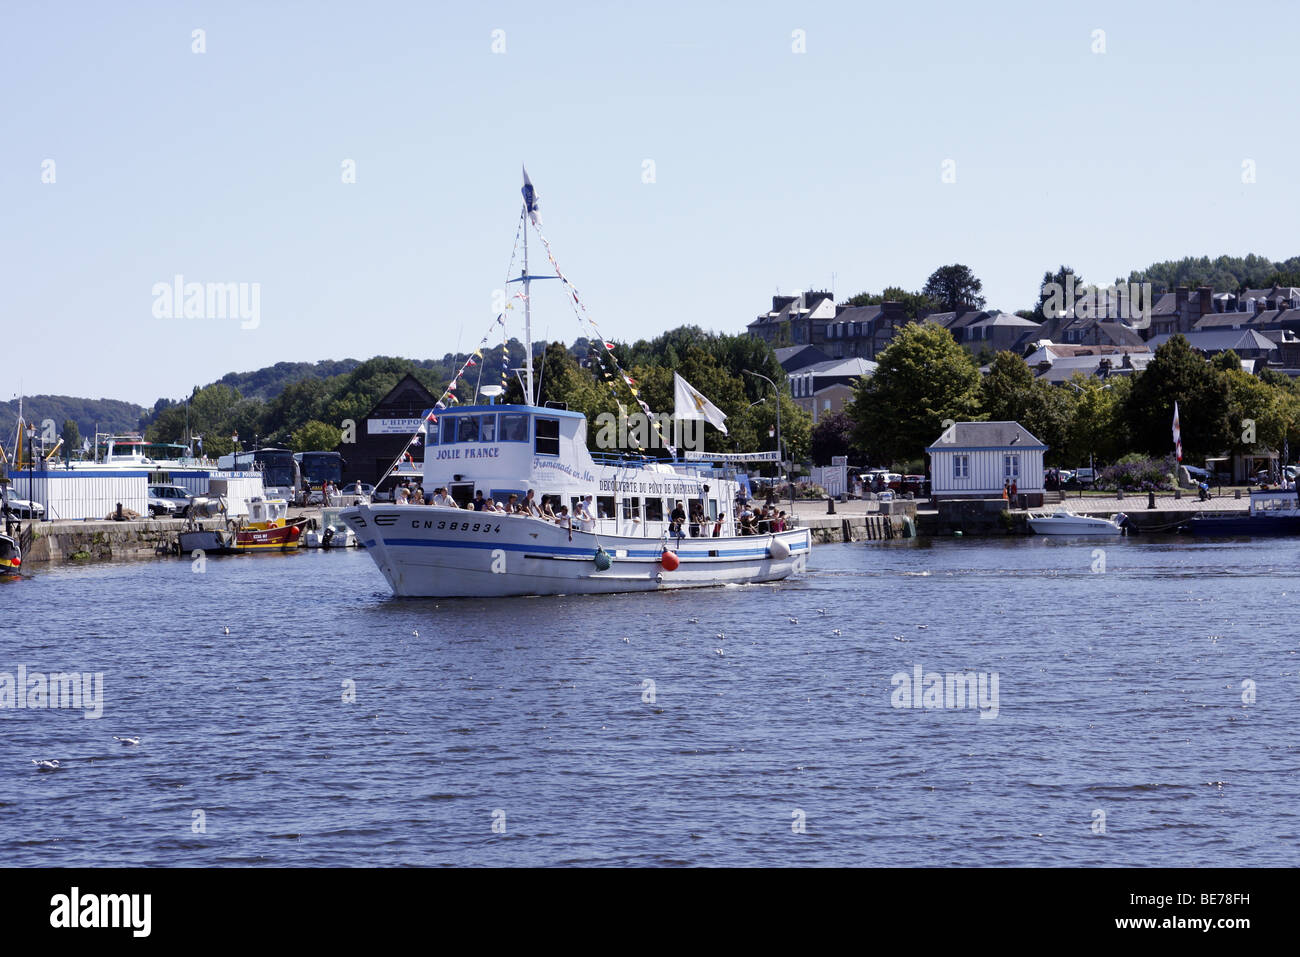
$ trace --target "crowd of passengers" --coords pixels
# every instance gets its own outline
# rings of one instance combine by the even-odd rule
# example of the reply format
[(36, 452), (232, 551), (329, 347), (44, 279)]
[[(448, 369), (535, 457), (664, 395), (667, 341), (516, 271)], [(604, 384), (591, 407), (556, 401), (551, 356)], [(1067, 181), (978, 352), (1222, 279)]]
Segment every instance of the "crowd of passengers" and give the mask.
[[(593, 495), (587, 495), (578, 501), (572, 513), (567, 505), (560, 505), (556, 510), (546, 499), (539, 501), (531, 488), (522, 499), (515, 493), (510, 493), (505, 502), (485, 498), (482, 490), (477, 491), (473, 500), (462, 508), (468, 510), (537, 518), (555, 522), (562, 527), (584, 531), (594, 531), (597, 518), (611, 517), (602, 514), (598, 516)], [(743, 497), (737, 501), (735, 512), (736, 526), (740, 535), (765, 535), (789, 530), (793, 525), (786, 512), (773, 506), (755, 506)], [(669, 534), (678, 537), (718, 537), (722, 534), (723, 517), (709, 518), (700, 503), (692, 503), (688, 514), (682, 500), (677, 500), (669, 516)], [(434, 507), (462, 509), (444, 486), (427, 493), (421, 486), (408, 482), (401, 483), (395, 490), (395, 503), (400, 504), (421, 504)]]

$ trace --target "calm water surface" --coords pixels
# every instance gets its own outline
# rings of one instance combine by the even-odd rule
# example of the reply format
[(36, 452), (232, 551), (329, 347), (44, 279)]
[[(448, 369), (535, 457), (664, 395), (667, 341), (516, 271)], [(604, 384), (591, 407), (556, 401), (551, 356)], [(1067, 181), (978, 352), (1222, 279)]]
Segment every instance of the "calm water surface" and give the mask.
[[(788, 583), (637, 596), (445, 601), (397, 601), (360, 550), (210, 559), (202, 575), (181, 559), (81, 568), (38, 568), (29, 579), (1, 584), (0, 671), (104, 671), (105, 707), (98, 721), (71, 710), (0, 710), (0, 851), (10, 865), (123, 865), (1292, 865), (1300, 864), (1300, 680), (1294, 620), (1300, 597), (1300, 543), (1136, 539), (1098, 544), (1029, 539), (816, 547), (809, 575)], [(924, 671), (998, 673), (998, 711), (893, 708), (892, 675)], [(37, 773), (32, 758), (61, 758), (63, 771)], [(112, 735), (140, 735), (139, 747), (118, 746)], [(346, 681), (355, 682), (355, 703), (343, 702)]]

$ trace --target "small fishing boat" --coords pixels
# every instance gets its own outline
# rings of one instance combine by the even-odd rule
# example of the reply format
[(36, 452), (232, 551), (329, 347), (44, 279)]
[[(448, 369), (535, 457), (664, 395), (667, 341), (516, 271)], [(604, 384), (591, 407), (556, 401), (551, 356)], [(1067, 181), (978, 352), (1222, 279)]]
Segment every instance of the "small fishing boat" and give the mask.
[(284, 499), (256, 497), (249, 501), (249, 515), (246, 521), (228, 521), (226, 529), (211, 529), (191, 528), (180, 532), (178, 542), (181, 555), (188, 555), (197, 550), (212, 554), (234, 554), (250, 552), (291, 550), (298, 548), (307, 520), (303, 518), (288, 520), (288, 504)]
[(1300, 535), (1300, 504), (1295, 487), (1274, 489), (1263, 489), (1250, 492), (1249, 508), (1246, 514), (1216, 515), (1197, 515), (1183, 526), (1183, 530), (1202, 536), (1281, 536)]
[(1063, 509), (1047, 515), (1031, 515), (1028, 521), (1030, 528), (1035, 534), (1052, 536), (1093, 537), (1116, 536), (1121, 535), (1127, 522), (1127, 516), (1123, 513), (1116, 513), (1109, 519), (1078, 515)]

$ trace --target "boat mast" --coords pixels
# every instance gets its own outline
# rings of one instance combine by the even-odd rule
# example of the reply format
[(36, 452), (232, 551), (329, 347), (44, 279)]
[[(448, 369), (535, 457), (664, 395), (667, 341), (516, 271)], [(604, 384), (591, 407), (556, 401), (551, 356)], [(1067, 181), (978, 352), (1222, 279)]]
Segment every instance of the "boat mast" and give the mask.
[[(523, 270), (521, 274), (523, 285), (525, 325), (525, 405), (533, 405), (533, 361), (531, 345), (530, 277), (528, 273), (528, 226), (525, 222), (523, 233)], [(529, 213), (527, 200), (525, 200), (524, 209), (525, 217)]]

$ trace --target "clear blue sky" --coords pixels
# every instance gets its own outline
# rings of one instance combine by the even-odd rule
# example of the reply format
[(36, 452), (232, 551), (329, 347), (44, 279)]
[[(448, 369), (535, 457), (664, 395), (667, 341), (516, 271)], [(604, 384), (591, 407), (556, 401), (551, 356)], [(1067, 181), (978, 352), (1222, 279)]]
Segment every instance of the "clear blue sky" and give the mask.
[[(1300, 143), (1294, 114), (1296, 7), (1285, 3), (892, 4), (842, 3), (82, 3), (0, 6), (0, 314), (4, 328), (0, 394), (60, 393), (152, 403), (223, 375), (280, 361), (394, 354), (424, 359), (475, 345), (489, 323), (515, 235), (521, 160), (529, 166), (557, 257), (609, 337), (632, 339), (685, 323), (738, 332), (781, 292), (834, 285), (838, 297), (895, 284), (917, 289), (936, 266), (962, 261), (983, 280), (990, 305), (1010, 310), (1031, 306), (1043, 270), (1067, 262), (1089, 281), (1107, 281), (1159, 259), (1256, 252), (1278, 259), (1300, 254)], [(234, 320), (154, 318), (152, 287), (180, 273), (189, 281), (261, 283), (260, 326), (242, 331)], [(535, 289), (535, 336), (571, 341), (583, 333), (555, 286)], [(341, 183), (343, 160), (356, 160), (357, 183)], [(206, 30), (206, 53), (191, 53), (193, 29)], [(940, 182), (943, 160), (955, 160), (957, 183)], [(805, 30), (807, 53), (792, 53), (792, 31)], [(1241, 182), (1245, 158), (1256, 161), (1257, 183)], [(55, 160), (55, 184), (41, 183), (44, 160)], [(506, 53), (492, 53), (494, 29), (505, 30)], [(641, 182), (644, 159), (654, 160), (656, 183)], [(1106, 53), (1092, 53), (1096, 29), (1105, 30)]]

